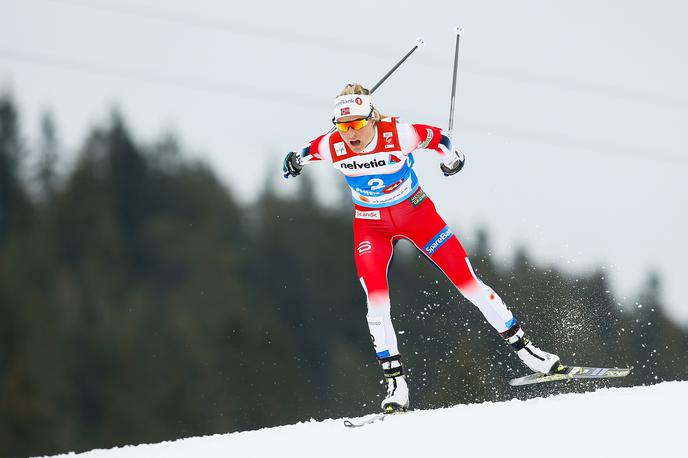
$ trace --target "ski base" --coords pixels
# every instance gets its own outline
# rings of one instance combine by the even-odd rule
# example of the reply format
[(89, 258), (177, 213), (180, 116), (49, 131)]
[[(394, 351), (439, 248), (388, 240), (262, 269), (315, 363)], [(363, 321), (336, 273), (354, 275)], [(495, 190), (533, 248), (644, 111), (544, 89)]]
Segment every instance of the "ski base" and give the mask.
[(590, 379), (613, 378), (624, 377), (630, 374), (634, 367), (624, 368), (611, 368), (591, 367), (569, 366), (560, 365), (552, 374), (536, 373), (513, 379), (508, 382), (512, 386), (519, 386), (539, 383), (573, 379)]
[(373, 414), (368, 416), (357, 419), (345, 419), (344, 424), (346, 427), (353, 428), (361, 427), (370, 424), (383, 421), (388, 418), (394, 416), (406, 413), (406, 410), (399, 410), (397, 411), (382, 413)]

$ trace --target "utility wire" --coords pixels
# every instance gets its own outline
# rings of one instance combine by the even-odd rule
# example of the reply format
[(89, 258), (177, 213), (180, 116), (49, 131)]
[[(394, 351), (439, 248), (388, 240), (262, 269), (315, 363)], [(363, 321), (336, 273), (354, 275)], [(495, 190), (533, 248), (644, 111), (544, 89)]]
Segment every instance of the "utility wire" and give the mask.
[[(386, 57), (399, 50), (378, 46), (371, 42), (359, 43), (334, 39), (329, 37), (304, 34), (292, 29), (286, 30), (215, 19), (143, 6), (79, 0), (34, 0), (39, 1), (112, 13), (162, 21), (260, 38), (293, 43), (323, 49), (330, 52), (334, 49), (377, 58)], [(619, 87), (615, 85), (578, 80), (532, 72), (477, 63), (469, 61), (462, 63), (462, 71), (479, 75), (503, 79), (541, 86), (545, 85), (562, 90), (569, 90), (607, 97), (611, 97), (643, 103), (688, 110), (688, 99), (672, 95), (670, 96)], [(446, 59), (426, 53), (419, 59), (433, 66), (446, 67)]]
[(659, 162), (663, 162), (680, 165), (688, 165), (688, 156), (682, 156), (676, 153), (671, 153), (657, 149), (641, 147), (620, 145), (612, 142), (588, 139), (564, 133), (556, 133), (528, 130), (521, 128), (516, 129), (508, 126), (462, 119), (461, 125), (474, 131), (488, 134), (497, 133), (504, 138), (515, 139), (532, 143), (559, 147), (588, 152), (592, 154), (601, 153), (606, 156), (613, 156), (625, 158), (631, 157)]
[(363, 50), (367, 54), (376, 57), (387, 57), (398, 50), (381, 47), (369, 42), (365, 43), (365, 51), (361, 44), (333, 39), (329, 37), (304, 34), (295, 29), (283, 30), (253, 24), (249, 25), (243, 23), (209, 18), (139, 5), (129, 5), (121, 3), (112, 3), (77, 0), (34, 0), (39, 1), (112, 13), (162, 21), (201, 28), (243, 35), (263, 39), (293, 42), (312, 47), (321, 48), (330, 51), (335, 49), (358, 53)]
[(163, 84), (212, 93), (219, 93), (242, 97), (255, 98), (262, 98), (274, 102), (285, 102), (295, 104), (311, 106), (323, 106), (330, 102), (329, 98), (302, 94), (294, 94), (290, 92), (253, 87), (246, 85), (230, 83), (225, 83), (193, 77), (173, 75), (139, 68), (128, 68), (70, 58), (20, 52), (5, 48), (0, 48), (0, 59), (4, 59), (31, 64), (104, 76), (114, 76), (159, 84)]
[[(0, 59), (53, 68), (108, 77), (116, 77), (201, 91), (248, 98), (258, 98), (277, 103), (294, 103), (305, 106), (316, 106), (322, 108), (331, 102), (329, 98), (304, 95), (237, 84), (231, 84), (191, 77), (171, 75), (138, 68), (126, 68), (68, 58), (20, 52), (0, 47)], [(559, 134), (553, 134), (499, 126), (468, 120), (462, 120), (462, 127), (485, 133), (496, 133), (505, 138), (517, 138), (530, 142), (588, 151), (592, 150), (625, 157), (631, 156), (641, 159), (667, 162), (684, 165), (688, 164), (688, 158), (658, 150), (652, 151)]]

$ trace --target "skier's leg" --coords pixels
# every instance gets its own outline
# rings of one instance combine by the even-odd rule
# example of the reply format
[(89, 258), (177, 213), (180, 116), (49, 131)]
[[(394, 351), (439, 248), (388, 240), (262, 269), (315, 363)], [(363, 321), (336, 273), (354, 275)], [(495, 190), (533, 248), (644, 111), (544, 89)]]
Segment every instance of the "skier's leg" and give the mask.
[(379, 359), (398, 355), (397, 339), (391, 320), (391, 312), (387, 275), (393, 254), (393, 241), (390, 237), (378, 234), (373, 231), (365, 231), (361, 226), (354, 231), (355, 253), (355, 259), (359, 280), (365, 292), (367, 300), (367, 320), (376, 354)]
[(490, 325), (500, 333), (505, 332), (513, 326), (516, 321), (513, 315), (504, 302), (495, 291), (478, 279), (474, 272), (463, 247), (451, 229), (437, 212), (431, 200), (427, 199), (415, 209), (414, 218), (417, 223), (409, 226), (404, 235), (410, 239), (449, 279), (466, 298), (478, 307)]
[(398, 349), (396, 334), (391, 321), (389, 292), (387, 274), (392, 259), (395, 238), (391, 232), (383, 230), (377, 230), (381, 224), (355, 220), (354, 225), (355, 258), (359, 279), (367, 298), (367, 320), (376, 355), (382, 367), (384, 376), (387, 382), (387, 394), (381, 404), (383, 411), (388, 412), (407, 409), (409, 402), (408, 390)]
[(433, 203), (428, 199), (418, 207), (419, 212), (416, 217), (422, 224), (414, 225), (409, 233), (411, 240), (452, 282), (467, 299), (477, 306), (490, 324), (514, 349), (522, 361), (531, 369), (538, 372), (550, 372), (559, 365), (559, 357), (541, 350), (533, 345), (525, 336), (518, 322), (504, 302), (494, 290), (480, 280), (475, 274), (463, 248), (457, 238), (436, 211)]

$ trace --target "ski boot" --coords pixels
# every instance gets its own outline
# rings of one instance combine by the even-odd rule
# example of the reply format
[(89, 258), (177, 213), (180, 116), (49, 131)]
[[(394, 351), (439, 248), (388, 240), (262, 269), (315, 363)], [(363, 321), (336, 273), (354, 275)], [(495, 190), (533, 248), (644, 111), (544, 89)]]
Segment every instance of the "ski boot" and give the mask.
[(541, 350), (537, 347), (525, 336), (519, 322), (516, 322), (510, 329), (500, 334), (512, 347), (525, 365), (529, 367), (532, 371), (547, 374), (551, 374), (557, 371), (560, 366), (560, 358), (556, 355)]
[(387, 383), (387, 394), (381, 405), (383, 413), (389, 413), (402, 412), (407, 410), (409, 405), (409, 393), (399, 355), (383, 358), (379, 360), (383, 369), (384, 376)]

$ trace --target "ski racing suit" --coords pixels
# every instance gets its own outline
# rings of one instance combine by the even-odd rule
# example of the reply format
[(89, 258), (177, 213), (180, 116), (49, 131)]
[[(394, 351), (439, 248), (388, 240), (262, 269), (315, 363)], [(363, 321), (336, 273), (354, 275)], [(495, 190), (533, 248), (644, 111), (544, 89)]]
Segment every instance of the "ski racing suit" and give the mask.
[(352, 152), (338, 131), (323, 135), (308, 143), (299, 153), (301, 164), (319, 161), (328, 161), (344, 175), (351, 189), (354, 206), (354, 256), (359, 279), (367, 297), (367, 321), (378, 360), (399, 355), (396, 335), (391, 321), (388, 273), (395, 242), (401, 239), (407, 239), (441, 270), (465, 297), (479, 308), (491, 326), (502, 334), (518, 323), (500, 297), (476, 277), (465, 251), (454, 232), (437, 212), (434, 204), (421, 188), (413, 168), (414, 162), (413, 151), (434, 150), (446, 162), (454, 156), (454, 149), (448, 136), (439, 128), (422, 124), (404, 124), (393, 117), (376, 123), (375, 137), (361, 153)]

